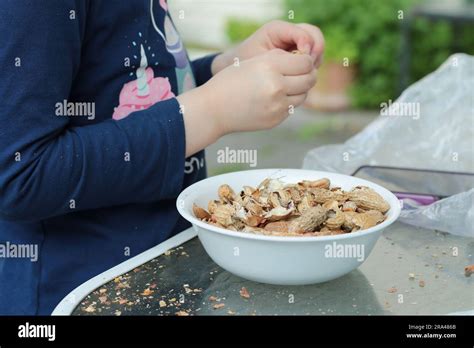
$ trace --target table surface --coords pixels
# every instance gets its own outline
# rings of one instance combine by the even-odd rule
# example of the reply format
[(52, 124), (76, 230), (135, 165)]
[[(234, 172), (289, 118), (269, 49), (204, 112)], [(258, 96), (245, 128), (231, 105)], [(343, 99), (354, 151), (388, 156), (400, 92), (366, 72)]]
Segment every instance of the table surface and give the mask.
[[(473, 276), (465, 277), (464, 267), (474, 263), (474, 240), (455, 236), (445, 233), (417, 228), (397, 222), (385, 230), (365, 263), (356, 270), (338, 279), (320, 284), (301, 286), (279, 286), (257, 283), (232, 275), (215, 264), (207, 255), (197, 237), (101, 286), (84, 298), (71, 315), (210, 315), (335, 315), (446, 314), (474, 309)], [(239, 293), (244, 286), (251, 296), (246, 299)]]

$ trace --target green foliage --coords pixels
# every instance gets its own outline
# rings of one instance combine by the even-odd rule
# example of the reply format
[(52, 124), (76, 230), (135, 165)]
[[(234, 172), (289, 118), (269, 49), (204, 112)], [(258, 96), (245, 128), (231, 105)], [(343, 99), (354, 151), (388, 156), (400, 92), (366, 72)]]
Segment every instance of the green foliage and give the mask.
[[(294, 11), (294, 22), (306, 22), (319, 26), (323, 32), (326, 40), (325, 61), (341, 62), (344, 57), (349, 58), (350, 63), (356, 66), (357, 73), (356, 80), (350, 91), (353, 105), (360, 108), (374, 108), (379, 106), (381, 102), (397, 98), (400, 68), (401, 21), (398, 17), (401, 9), (405, 21), (408, 17), (410, 10), (423, 0), (285, 0), (286, 10)], [(413, 25), (412, 36), (411, 67), (410, 75), (413, 82), (433, 71), (454, 52), (464, 52), (474, 55), (474, 37), (471, 26), (466, 25), (460, 28), (459, 32), (455, 33), (451, 25), (445, 22), (432, 22), (425, 19), (417, 18)], [(254, 32), (261, 24), (242, 20), (230, 19), (227, 25), (227, 32), (231, 42), (239, 42)]]
[(242, 20), (234, 18), (229, 18), (226, 24), (226, 32), (229, 39), (232, 43), (236, 43), (244, 40), (256, 31), (261, 25), (261, 23), (246, 20)]
[(326, 42), (327, 42), (325, 49), (325, 59), (332, 61), (338, 62), (342, 62), (344, 58), (348, 58), (350, 62), (356, 64), (359, 59), (359, 52), (357, 47), (354, 41), (347, 40), (346, 34), (342, 27), (333, 26), (324, 33)]

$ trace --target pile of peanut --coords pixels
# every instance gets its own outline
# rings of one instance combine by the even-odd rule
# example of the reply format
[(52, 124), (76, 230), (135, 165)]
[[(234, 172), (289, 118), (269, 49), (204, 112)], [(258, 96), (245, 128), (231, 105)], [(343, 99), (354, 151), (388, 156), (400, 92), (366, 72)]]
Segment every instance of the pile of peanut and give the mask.
[(210, 201), (206, 210), (194, 204), (193, 211), (196, 217), (210, 224), (231, 230), (258, 234), (284, 236), (318, 236), (344, 234), (372, 227), (384, 221), (386, 212), (390, 209), (389, 204), (377, 193), (373, 189), (363, 186), (358, 186), (349, 191), (344, 191), (338, 187), (330, 187), (330, 179), (324, 178), (316, 181), (304, 181), (293, 184), (285, 184), (277, 179), (266, 179), (255, 188), (248, 186), (244, 186), (240, 194), (236, 194), (228, 184), (221, 185), (218, 189), (218, 195), (219, 199)]

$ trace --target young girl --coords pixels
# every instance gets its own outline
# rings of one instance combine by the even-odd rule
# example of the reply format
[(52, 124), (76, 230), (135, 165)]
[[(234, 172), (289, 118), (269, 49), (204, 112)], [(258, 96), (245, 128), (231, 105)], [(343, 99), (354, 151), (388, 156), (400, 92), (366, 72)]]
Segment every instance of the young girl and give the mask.
[[(323, 48), (322, 33), (314, 26), (276, 21), (268, 23), (240, 45), (226, 52), (190, 62), (170, 16), (165, 0), (60, 0), (44, 1), (6, 0), (0, 8), (0, 97), (0, 246), (0, 314), (50, 314), (59, 301), (78, 285), (97, 274), (161, 242), (188, 227), (179, 217), (175, 207), (175, 199), (182, 189), (206, 176), (203, 149), (227, 133), (271, 128), (286, 119), (290, 105), (299, 106), (315, 82), (315, 69), (320, 64)], [(37, 251), (37, 258), (13, 251)], [(305, 54), (290, 54), (294, 48)]]

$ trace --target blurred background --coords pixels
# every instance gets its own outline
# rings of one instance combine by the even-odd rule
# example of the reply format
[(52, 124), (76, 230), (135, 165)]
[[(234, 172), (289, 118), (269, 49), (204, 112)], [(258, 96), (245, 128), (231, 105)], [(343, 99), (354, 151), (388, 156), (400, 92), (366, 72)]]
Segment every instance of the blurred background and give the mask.
[(395, 100), (403, 89), (434, 70), (454, 52), (474, 53), (474, 0), (385, 0), (169, 0), (170, 11), (192, 58), (223, 50), (245, 39), (262, 25), (273, 19), (280, 19), (292, 22), (306, 22), (319, 26), (325, 35), (326, 47), (323, 66), (319, 69), (317, 86), (312, 90), (304, 107), (299, 108), (281, 126), (269, 131), (227, 135), (207, 149), (209, 175), (250, 168), (246, 163), (217, 163), (217, 151), (224, 148), (258, 150), (258, 168), (281, 167), (301, 168), (303, 158), (308, 150), (328, 143), (340, 143), (358, 132), (380, 114), (380, 103)]

